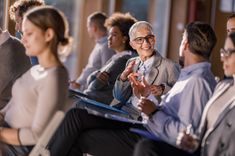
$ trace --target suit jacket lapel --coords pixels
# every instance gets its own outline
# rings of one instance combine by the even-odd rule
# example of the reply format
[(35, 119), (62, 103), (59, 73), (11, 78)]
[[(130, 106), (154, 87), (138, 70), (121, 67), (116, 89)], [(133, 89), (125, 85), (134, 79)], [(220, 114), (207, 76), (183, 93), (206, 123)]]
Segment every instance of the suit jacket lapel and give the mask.
[(207, 131), (204, 136), (202, 142), (202, 147), (204, 146), (206, 139), (209, 135), (217, 126), (222, 120), (227, 113), (235, 106), (235, 97), (234, 97), (230, 100), (228, 100), (230, 101), (226, 103), (226, 106), (230, 106), (228, 107), (224, 107), (223, 111), (222, 109), (222, 114), (220, 114), (218, 118), (212, 127), (208, 130)]
[(211, 98), (207, 103), (205, 107), (202, 115), (200, 124), (199, 129), (199, 135), (203, 135), (203, 133), (205, 129), (206, 125), (205, 126), (206, 122), (206, 119), (207, 113), (210, 107), (217, 98), (230, 86), (230, 83), (228, 83), (222, 86), (218, 86), (221, 87), (217, 89), (219, 90), (215, 93), (214, 94)]
[(235, 100), (235, 96), (234, 96), (227, 102), (226, 102), (223, 108), (220, 112), (220, 114), (213, 126), (213, 128), (217, 126), (224, 117), (235, 105), (235, 101), (233, 100)]
[(162, 58), (160, 54), (156, 51), (154, 55), (153, 54), (154, 59), (153, 63), (150, 69), (150, 73), (149, 71), (148, 73), (145, 77), (147, 82), (148, 82), (148, 84), (152, 85), (157, 78), (159, 73), (159, 69), (158, 69), (161, 64), (162, 60)]
[[(210, 107), (217, 98), (223, 93), (224, 93), (224, 91), (228, 89), (228, 88), (231, 84), (233, 82), (228, 82), (230, 83), (220, 84), (222, 85), (217, 88), (219, 89), (215, 89), (219, 91), (215, 92), (211, 99), (209, 100), (204, 109), (203, 114), (201, 120), (201, 122), (199, 128), (199, 132), (200, 138), (203, 137), (203, 133), (205, 136), (204, 136), (204, 139), (202, 142), (203, 145), (205, 140), (206, 137), (205, 137), (206, 136), (210, 133), (211, 130), (207, 130), (206, 134), (205, 135), (204, 133), (206, 126), (206, 119), (207, 113)], [(230, 101), (226, 104), (227, 106), (229, 102), (230, 104)], [(217, 124), (217, 121), (216, 122)]]
[(135, 65), (133, 69), (133, 72), (137, 72), (141, 63), (141, 61), (139, 57), (135, 60)]

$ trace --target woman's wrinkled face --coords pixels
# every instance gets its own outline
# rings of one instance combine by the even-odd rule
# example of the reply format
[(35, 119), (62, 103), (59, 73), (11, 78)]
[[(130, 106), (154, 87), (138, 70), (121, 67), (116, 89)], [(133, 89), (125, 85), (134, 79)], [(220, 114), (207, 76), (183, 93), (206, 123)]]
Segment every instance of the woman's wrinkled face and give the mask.
[(230, 76), (235, 75), (235, 47), (231, 39), (232, 38), (227, 37), (226, 41), (225, 42), (224, 48), (222, 48), (220, 52), (221, 54), (221, 59), (223, 63), (223, 67), (224, 73), (226, 76)]
[(26, 49), (26, 55), (31, 56), (37, 56), (41, 54), (47, 47), (48, 49), (48, 42), (46, 40), (45, 36), (45, 32), (41, 29), (35, 25), (27, 19), (26, 18), (23, 20), (22, 27), (23, 34), (22, 38), (22, 42), (24, 45)]
[(149, 58), (153, 55), (154, 51), (154, 46), (156, 41), (155, 37), (150, 30), (145, 27), (140, 27), (135, 30), (134, 38), (130, 43), (133, 49), (135, 49), (138, 53), (138, 54), (142, 60), (145, 60)]

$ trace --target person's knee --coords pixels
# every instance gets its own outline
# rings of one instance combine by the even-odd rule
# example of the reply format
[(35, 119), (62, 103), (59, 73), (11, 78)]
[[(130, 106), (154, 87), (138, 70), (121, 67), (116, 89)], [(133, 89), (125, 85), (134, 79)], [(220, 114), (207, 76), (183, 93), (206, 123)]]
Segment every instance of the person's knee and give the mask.
[(150, 148), (151, 142), (151, 141), (146, 139), (142, 139), (144, 140), (141, 140), (135, 145), (134, 156), (140, 156), (144, 154), (145, 156), (145, 152), (148, 151), (149, 146)]
[(66, 114), (66, 116), (70, 116), (76, 114), (77, 110), (78, 112), (77, 108), (73, 108), (69, 110)]
[(84, 113), (85, 115), (85, 110), (84, 110), (77, 108), (73, 108), (71, 109), (66, 113), (65, 120), (71, 120), (80, 118), (81, 115), (82, 117)]
[(144, 148), (145, 149), (151, 147), (152, 145), (153, 140), (152, 142), (152, 140), (144, 139), (140, 141), (136, 144), (136, 148), (141, 148), (139, 149)]
[(81, 109), (77, 108), (74, 108), (70, 110), (66, 113), (64, 124), (68, 127), (70, 127), (70, 128), (75, 130), (76, 131), (80, 129), (85, 125), (87, 124), (87, 120), (89, 115), (88, 114), (86, 110)]
[(76, 109), (72, 109), (67, 112), (63, 122), (62, 123), (60, 127), (62, 127), (62, 129), (66, 129), (71, 132), (74, 130), (74, 127), (77, 127), (79, 120), (80, 122), (80, 118), (79, 111)]

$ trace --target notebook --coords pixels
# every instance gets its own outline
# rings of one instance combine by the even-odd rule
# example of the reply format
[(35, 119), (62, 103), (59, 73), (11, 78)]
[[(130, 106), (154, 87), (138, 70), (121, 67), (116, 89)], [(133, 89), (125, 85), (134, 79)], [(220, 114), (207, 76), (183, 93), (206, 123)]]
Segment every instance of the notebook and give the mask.
[(84, 98), (79, 99), (78, 104), (77, 102), (77, 107), (84, 109), (86, 109), (89, 114), (91, 114), (102, 117), (109, 119), (118, 121), (131, 123), (134, 124), (144, 124), (140, 121), (132, 119), (130, 115), (126, 112), (124, 111), (100, 102), (98, 102), (94, 100), (86, 98), (82, 97)]
[(81, 107), (86, 106), (87, 108), (99, 110), (109, 111), (120, 114), (121, 115), (128, 115), (128, 113), (124, 111), (108, 105), (94, 100), (84, 97), (82, 97), (78, 100), (77, 105), (79, 107)]
[(77, 89), (75, 89), (69, 88), (69, 96), (79, 98), (84, 97), (88, 97), (88, 95), (84, 94), (81, 90)]

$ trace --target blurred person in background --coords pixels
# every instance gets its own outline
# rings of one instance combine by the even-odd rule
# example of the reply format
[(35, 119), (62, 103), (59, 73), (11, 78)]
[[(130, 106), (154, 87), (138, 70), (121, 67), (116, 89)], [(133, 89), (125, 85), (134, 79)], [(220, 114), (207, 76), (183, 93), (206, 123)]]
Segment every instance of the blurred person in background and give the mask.
[(109, 48), (108, 45), (107, 34), (107, 30), (105, 26), (104, 25), (107, 18), (106, 14), (102, 12), (95, 12), (88, 16), (87, 21), (87, 29), (89, 37), (95, 41), (96, 43), (89, 57), (88, 62), (86, 66), (83, 70), (79, 77), (77, 79), (70, 82), (70, 87), (74, 89), (79, 89), (82, 91), (86, 89), (87, 89), (88, 85), (87, 79), (90, 74), (98, 70), (105, 65), (108, 60), (115, 54), (115, 51)]
[(88, 77), (88, 88), (83, 92), (86, 94), (91, 98), (100, 102), (107, 103), (105, 104), (110, 104), (113, 99), (113, 88), (118, 75), (125, 69), (125, 66), (128, 59), (137, 55), (136, 53), (129, 44), (130, 41), (128, 33), (130, 28), (136, 21), (136, 19), (129, 14), (115, 13), (112, 15), (106, 20), (105, 25), (108, 30), (109, 30), (108, 41), (108, 47), (112, 49), (117, 53), (110, 58), (107, 62), (101, 69), (94, 72)]
[[(10, 6), (10, 10), (9, 11), (10, 17), (15, 23), (16, 37), (20, 39), (21, 39), (22, 35), (22, 23), (24, 14), (29, 10), (35, 7), (45, 5), (44, 0), (16, 0), (15, 3)], [(30, 57), (30, 61), (32, 65), (34, 65), (38, 64), (38, 61), (36, 57)]]
[(228, 35), (233, 32), (235, 32), (235, 14), (231, 14), (228, 18), (227, 20), (226, 27), (227, 35)]
[(0, 109), (1, 109), (8, 103), (11, 98), (11, 93), (12, 87), (16, 79), (18, 78), (30, 68), (30, 62), (28, 58), (25, 54), (25, 49), (22, 43), (16, 38), (10, 35), (8, 31), (4, 29), (4, 32), (0, 27), (0, 78)]

